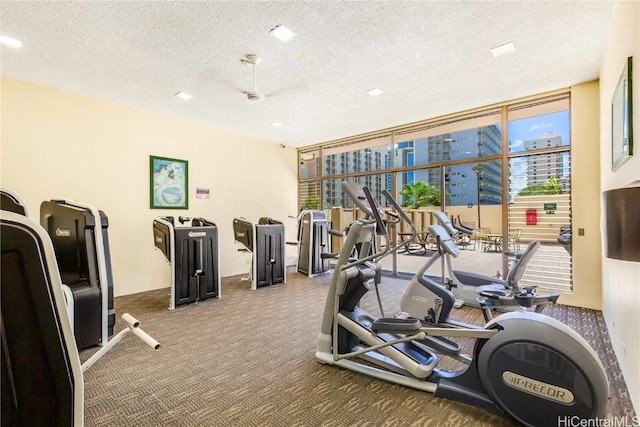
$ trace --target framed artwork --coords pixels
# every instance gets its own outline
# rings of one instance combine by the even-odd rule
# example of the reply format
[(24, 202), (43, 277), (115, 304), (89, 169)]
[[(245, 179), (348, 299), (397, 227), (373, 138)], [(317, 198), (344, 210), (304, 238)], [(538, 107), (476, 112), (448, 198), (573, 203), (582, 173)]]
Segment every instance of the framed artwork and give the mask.
[(188, 161), (176, 159), (154, 156), (150, 156), (150, 209), (188, 209)]
[(632, 103), (632, 57), (628, 57), (621, 76), (615, 90), (612, 101), (612, 170), (616, 170), (619, 167), (633, 155)]

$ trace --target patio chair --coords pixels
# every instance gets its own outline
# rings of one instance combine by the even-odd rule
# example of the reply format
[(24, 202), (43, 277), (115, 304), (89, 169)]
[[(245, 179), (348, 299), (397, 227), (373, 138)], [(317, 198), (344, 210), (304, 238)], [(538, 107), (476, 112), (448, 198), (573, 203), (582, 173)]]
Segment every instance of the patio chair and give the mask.
[(509, 242), (508, 246), (509, 250), (516, 251), (520, 251), (520, 237), (523, 229), (517, 228), (509, 231)]
[(474, 243), (474, 250), (477, 250), (479, 245), (482, 251), (486, 249), (488, 242), (488, 234), (491, 234), (491, 228), (485, 227), (481, 227), (479, 231), (470, 237)]

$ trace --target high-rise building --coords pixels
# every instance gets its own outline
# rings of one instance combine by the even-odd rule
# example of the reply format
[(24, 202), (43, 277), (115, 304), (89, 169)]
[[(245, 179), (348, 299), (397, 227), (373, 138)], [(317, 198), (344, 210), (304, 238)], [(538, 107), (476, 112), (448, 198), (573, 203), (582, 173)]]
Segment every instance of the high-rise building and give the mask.
[[(552, 178), (560, 179), (562, 177), (563, 163), (563, 153), (549, 153), (547, 154), (532, 156), (527, 158), (527, 185), (539, 184), (543, 184), (547, 182)], [(528, 151), (537, 149), (558, 147), (562, 146), (562, 140), (560, 136), (551, 133), (534, 140), (524, 141), (524, 148)]]
[[(388, 159), (390, 155), (386, 146), (382, 146), (346, 152), (324, 156), (324, 175), (323, 186), (324, 206), (352, 206), (352, 203), (348, 196), (342, 190), (341, 179), (331, 179), (332, 176), (365, 172), (381, 171), (382, 173), (388, 163)], [(361, 183), (369, 188), (374, 196), (380, 200), (382, 190), (386, 185), (386, 181), (381, 174), (373, 174), (358, 178)]]
[[(396, 143), (393, 150), (386, 146), (369, 148), (324, 156), (324, 193), (325, 205), (336, 206), (351, 206), (351, 202), (342, 191), (340, 180), (332, 180), (330, 176), (373, 171), (383, 172), (385, 168), (390, 167), (393, 161), (396, 168), (424, 165), (424, 169), (399, 172), (396, 178), (399, 191), (405, 184), (423, 181), (440, 189), (441, 177), (441, 168), (428, 167), (430, 164), (499, 154), (501, 149), (501, 129), (496, 125), (482, 127)], [(500, 182), (501, 170), (499, 161), (483, 162), (483, 169), (479, 176), (472, 169), (471, 163), (447, 167), (445, 173), (445, 181), (448, 205), (465, 205), (469, 203), (497, 204), (501, 203), (501, 187)], [(374, 195), (379, 195), (383, 188), (391, 189), (391, 175), (375, 174), (358, 178), (361, 182), (369, 187)]]
[[(494, 125), (449, 133), (417, 140), (415, 146), (415, 154), (416, 164), (425, 164), (428, 168), (428, 163), (471, 158), (499, 154), (501, 150), (501, 132), (499, 127)], [(446, 168), (445, 175), (445, 181), (448, 205), (466, 205), (470, 203), (497, 204), (501, 203), (501, 189), (500, 182), (501, 170), (499, 161), (483, 162), (483, 170), (478, 177), (469, 163)], [(441, 179), (440, 168), (432, 168), (416, 172), (415, 177), (416, 182), (422, 180), (439, 188)]]

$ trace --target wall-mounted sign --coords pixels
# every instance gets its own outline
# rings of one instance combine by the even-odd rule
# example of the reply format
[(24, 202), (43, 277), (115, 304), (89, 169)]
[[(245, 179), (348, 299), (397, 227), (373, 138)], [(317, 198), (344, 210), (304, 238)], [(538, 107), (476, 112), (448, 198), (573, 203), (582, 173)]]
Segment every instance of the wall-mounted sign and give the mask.
[(197, 187), (196, 190), (196, 198), (205, 199), (209, 199), (210, 197), (210, 189), (208, 188), (203, 188)]
[(555, 203), (544, 203), (544, 209), (546, 214), (555, 214), (555, 212), (557, 209), (557, 204)]

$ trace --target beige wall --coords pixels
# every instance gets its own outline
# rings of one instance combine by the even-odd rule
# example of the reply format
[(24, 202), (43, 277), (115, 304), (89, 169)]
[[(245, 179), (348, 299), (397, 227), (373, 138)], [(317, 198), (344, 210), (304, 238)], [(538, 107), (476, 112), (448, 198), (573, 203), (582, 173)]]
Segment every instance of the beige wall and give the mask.
[[(599, 146), (599, 86), (597, 81), (571, 87), (571, 162), (572, 230), (573, 293), (562, 293), (560, 301), (564, 304), (602, 310), (601, 262), (600, 215), (600, 194), (598, 173), (600, 159)], [(584, 236), (578, 236), (578, 229), (584, 229)]]
[[(633, 67), (636, 71), (640, 65), (640, 2), (617, 1), (615, 6), (613, 22), (600, 72), (600, 183), (602, 191), (628, 186), (640, 185), (640, 118), (640, 86), (637, 72), (634, 73), (633, 92), (633, 126), (635, 137), (635, 155), (615, 172), (611, 170), (611, 101), (613, 94), (627, 57), (633, 56)], [(640, 412), (640, 263), (614, 260), (602, 256), (603, 311), (611, 337), (613, 346), (621, 366), (636, 413)]]
[[(38, 217), (40, 202), (54, 198), (71, 199), (94, 205), (108, 215), (115, 294), (122, 295), (170, 286), (170, 269), (162, 254), (154, 248), (152, 234), (152, 219), (160, 215), (175, 215), (200, 216), (216, 222), (219, 228), (220, 270), (222, 276), (246, 273), (249, 269), (247, 254), (239, 253), (233, 239), (232, 220), (239, 215), (256, 222), (260, 216), (269, 216), (283, 220), (286, 225), (288, 241), (296, 239), (295, 221), (287, 217), (296, 214), (297, 156), (295, 149), (187, 122), (103, 102), (54, 89), (3, 77), (1, 81), (1, 162), (0, 185), (17, 193), (27, 202), (32, 216)], [(189, 160), (189, 211), (153, 210), (149, 209), (149, 158), (150, 154)], [(195, 187), (211, 188), (210, 199), (195, 199)]]

